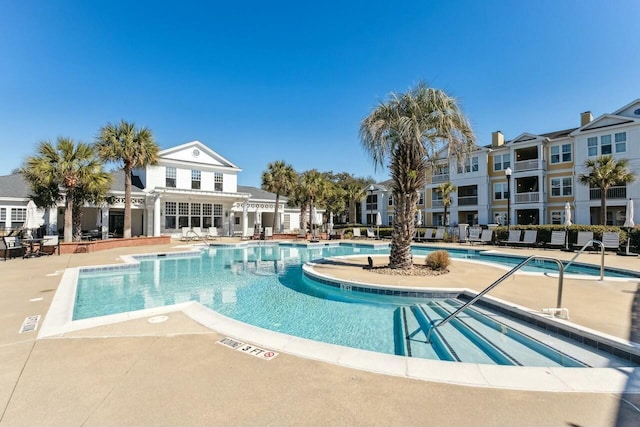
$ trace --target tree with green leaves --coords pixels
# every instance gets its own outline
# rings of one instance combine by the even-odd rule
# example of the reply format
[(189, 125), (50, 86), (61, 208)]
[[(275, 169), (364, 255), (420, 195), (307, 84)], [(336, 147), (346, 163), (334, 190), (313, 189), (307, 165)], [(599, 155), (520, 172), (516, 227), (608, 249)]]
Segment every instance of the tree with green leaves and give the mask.
[(328, 185), (327, 181), (323, 175), (315, 169), (313, 169), (303, 173), (300, 178), (299, 184), (300, 188), (300, 192), (304, 197), (306, 199), (309, 211), (309, 221), (313, 231), (313, 209), (318, 205), (324, 203), (324, 199), (326, 196)]
[(79, 211), (85, 200), (99, 199), (106, 196), (110, 182), (110, 175), (103, 171), (101, 162), (92, 146), (81, 142), (75, 143), (72, 139), (60, 137), (55, 145), (49, 141), (43, 141), (38, 145), (37, 154), (28, 158), (21, 169), (21, 173), (30, 184), (34, 201), (40, 207), (54, 207), (58, 201), (64, 199), (65, 204), (64, 223), (64, 242), (70, 242), (74, 240), (73, 226), (74, 210)]
[(367, 194), (366, 188), (371, 183), (357, 181), (353, 181), (346, 185), (345, 192), (349, 201), (349, 222), (354, 223), (359, 223), (357, 216), (357, 204), (361, 202), (365, 198)]
[(267, 170), (262, 173), (262, 189), (276, 194), (273, 223), (272, 227), (275, 232), (280, 231), (279, 216), (278, 214), (280, 195), (288, 196), (293, 189), (297, 182), (297, 174), (292, 166), (283, 161), (277, 161), (268, 164)]
[(418, 198), (418, 192), (424, 188), (429, 165), (433, 164), (439, 151), (447, 147), (449, 157), (454, 157), (459, 160), (465, 158), (475, 145), (475, 137), (467, 119), (462, 112), (456, 100), (443, 91), (429, 87), (421, 82), (417, 87), (403, 94), (391, 94), (387, 102), (382, 102), (360, 125), (360, 136), (364, 149), (371, 157), (376, 167), (384, 165), (388, 159), (392, 179), (391, 187), (395, 208), (395, 213), (390, 254), (390, 268), (410, 269), (413, 265), (410, 245), (415, 232), (414, 220)]
[(117, 124), (109, 123), (102, 128), (96, 142), (96, 146), (99, 154), (103, 160), (120, 163), (125, 175), (125, 201), (123, 237), (127, 238), (131, 237), (131, 205), (132, 171), (136, 168), (157, 164), (159, 148), (154, 140), (151, 130), (145, 127), (137, 129), (134, 123), (123, 120)]
[(448, 214), (448, 209), (451, 205), (452, 201), (451, 194), (456, 191), (457, 191), (457, 187), (450, 182), (445, 182), (440, 184), (439, 184), (436, 190), (442, 197), (442, 201), (444, 209), (444, 214), (443, 225), (447, 226), (449, 225)]
[(578, 177), (579, 181), (590, 188), (596, 188), (600, 189), (601, 199), (601, 224), (606, 226), (606, 218), (607, 192), (612, 186), (625, 185), (634, 182), (636, 178), (636, 174), (629, 170), (629, 163), (628, 159), (622, 158), (617, 160), (611, 155), (603, 155), (593, 159), (585, 160), (584, 167), (589, 171), (585, 174), (580, 174)]

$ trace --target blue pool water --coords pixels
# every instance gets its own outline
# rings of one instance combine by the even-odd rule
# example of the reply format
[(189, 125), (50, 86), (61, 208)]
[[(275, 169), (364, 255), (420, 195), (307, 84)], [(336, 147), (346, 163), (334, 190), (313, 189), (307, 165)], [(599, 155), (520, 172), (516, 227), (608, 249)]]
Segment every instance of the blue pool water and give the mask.
[[(398, 309), (417, 311), (416, 305), (428, 303), (422, 298), (379, 296), (369, 295), (365, 298), (330, 287), (309, 279), (302, 274), (302, 265), (305, 261), (327, 257), (356, 254), (387, 254), (388, 248), (377, 249), (370, 246), (328, 246), (313, 248), (279, 245), (268, 245), (237, 248), (212, 247), (190, 256), (140, 257), (140, 267), (111, 270), (80, 271), (73, 316), (74, 320), (163, 306), (194, 300), (221, 314), (252, 325), (308, 339), (390, 354), (400, 354), (398, 348), (399, 336)], [(430, 347), (408, 342), (418, 357), (439, 358)], [(436, 316), (441, 316), (453, 301), (434, 308), (421, 308)], [(452, 251), (452, 257), (480, 257), (479, 251)], [(533, 265), (532, 270), (547, 271), (555, 266)], [(427, 250), (414, 248), (414, 254), (425, 254)], [(409, 319), (403, 327), (408, 328), (410, 323), (417, 321)], [(526, 361), (529, 366), (539, 363)]]

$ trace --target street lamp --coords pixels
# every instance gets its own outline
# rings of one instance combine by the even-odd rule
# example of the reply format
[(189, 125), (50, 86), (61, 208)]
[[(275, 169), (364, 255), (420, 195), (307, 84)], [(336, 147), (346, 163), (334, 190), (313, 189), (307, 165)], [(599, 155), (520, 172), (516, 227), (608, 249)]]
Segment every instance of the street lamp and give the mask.
[(505, 171), (505, 173), (507, 180), (507, 228), (509, 232), (510, 230), (510, 213), (511, 191), (510, 192), (511, 185), (511, 180), (512, 170), (509, 166)]
[(373, 199), (372, 197), (375, 190), (375, 188), (373, 184), (372, 184), (367, 188), (370, 193), (369, 202), (368, 204), (367, 202), (367, 213), (368, 211), (367, 220), (367, 224), (368, 226), (372, 222), (371, 212), (371, 208), (373, 204)]

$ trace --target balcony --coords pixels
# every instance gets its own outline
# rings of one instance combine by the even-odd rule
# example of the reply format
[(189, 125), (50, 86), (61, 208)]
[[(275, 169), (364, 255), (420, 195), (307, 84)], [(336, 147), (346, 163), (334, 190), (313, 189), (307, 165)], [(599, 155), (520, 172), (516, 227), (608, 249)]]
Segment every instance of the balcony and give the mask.
[(435, 200), (432, 200), (431, 207), (434, 208), (443, 208), (444, 206), (443, 201), (439, 199)]
[(528, 192), (524, 193), (516, 193), (515, 196), (515, 203), (536, 203), (540, 201), (540, 193), (538, 192)]
[[(626, 186), (615, 186), (608, 189), (607, 194), (607, 199), (626, 199), (627, 195)], [(601, 200), (601, 189), (590, 188), (590, 200)]]
[(431, 183), (436, 184), (437, 184), (450, 181), (450, 175), (448, 174), (435, 174), (437, 175), (432, 175), (431, 182)]
[(461, 206), (477, 205), (478, 203), (478, 197), (476, 196), (459, 196), (458, 199), (458, 205)]
[(522, 171), (535, 170), (539, 169), (540, 161), (539, 159), (532, 159), (530, 160), (516, 161), (514, 165), (514, 171), (518, 172)]

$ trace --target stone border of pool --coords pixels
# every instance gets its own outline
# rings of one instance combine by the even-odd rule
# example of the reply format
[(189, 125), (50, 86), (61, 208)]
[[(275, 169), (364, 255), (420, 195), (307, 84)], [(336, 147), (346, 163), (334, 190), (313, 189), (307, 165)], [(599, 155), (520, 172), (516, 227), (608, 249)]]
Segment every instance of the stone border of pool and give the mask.
[[(270, 349), (293, 355), (346, 367), (394, 376), (468, 386), (535, 391), (619, 393), (640, 393), (640, 368), (549, 368), (504, 366), (446, 362), (397, 356), (323, 343), (267, 330), (237, 321), (215, 312), (196, 302), (190, 302), (76, 321), (71, 321), (79, 271), (86, 268), (104, 269), (131, 268), (139, 263), (131, 256), (123, 256), (124, 265), (69, 268), (65, 271), (46, 317), (39, 331), (38, 339), (50, 339), (60, 337), (69, 332), (136, 319), (180, 311), (199, 323), (217, 332)], [(196, 251), (183, 253), (187, 255), (194, 255)], [(151, 258), (159, 254), (145, 255)]]

